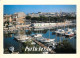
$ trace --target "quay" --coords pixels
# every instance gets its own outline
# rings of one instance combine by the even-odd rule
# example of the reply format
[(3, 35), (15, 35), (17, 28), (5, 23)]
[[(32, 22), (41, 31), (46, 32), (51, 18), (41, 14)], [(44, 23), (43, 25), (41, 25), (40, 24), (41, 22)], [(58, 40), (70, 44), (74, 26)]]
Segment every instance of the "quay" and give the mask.
[[(3, 30), (6, 34), (7, 32), (14, 33), (16, 31), (18, 31), (18, 28), (12, 29), (14, 28), (4, 28)], [(33, 28), (31, 27), (23, 27), (25, 28), (20, 28), (21, 30), (25, 29), (23, 30), (31, 30)]]
[[(46, 26), (36, 26), (24, 27), (20, 27), (20, 29), (29, 30), (34, 29), (32, 28), (39, 29), (43, 29), (54, 28), (63, 27), (65, 26), (61, 24), (56, 24), (58, 25)], [(9, 32), (7, 31), (14, 32), (18, 30), (18, 26), (14, 28), (13, 27), (5, 28), (3, 28), (4, 32)], [(69, 25), (64, 25), (67, 26), (73, 26), (74, 25), (75, 26), (77, 24), (67, 24)], [(35, 23), (35, 25), (36, 25), (36, 24)], [(19, 24), (19, 26), (20, 26), (20, 25)]]
[[(45, 45), (38, 41), (34, 39), (32, 39), (32, 40), (42, 47), (46, 49), (50, 49), (49, 48), (45, 46)], [(51, 54), (57, 53), (56, 52), (52, 50), (48, 52), (52, 53)]]
[(50, 28), (60, 27), (67, 26), (72, 26), (77, 24), (73, 23), (69, 22), (71, 21), (65, 21), (67, 22), (57, 23), (33, 23), (33, 27), (36, 28), (45, 28), (43, 29)]

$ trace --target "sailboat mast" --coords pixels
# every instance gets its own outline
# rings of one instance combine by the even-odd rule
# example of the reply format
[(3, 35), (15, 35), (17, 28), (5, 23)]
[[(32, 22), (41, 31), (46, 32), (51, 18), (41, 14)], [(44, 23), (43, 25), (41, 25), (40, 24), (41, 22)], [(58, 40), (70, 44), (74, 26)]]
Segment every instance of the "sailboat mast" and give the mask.
[[(56, 21), (56, 27), (58, 30), (58, 26)], [(56, 44), (57, 42), (57, 32), (56, 35), (56, 39), (55, 37), (56, 40)]]
[[(50, 27), (49, 29), (49, 40), (50, 38)], [(50, 25), (50, 16), (49, 18), (49, 27)]]
[[(41, 22), (42, 21), (43, 24), (43, 18), (42, 16), (41, 20), (42, 18)], [(42, 29), (41, 32), (42, 34)]]
[[(66, 32), (65, 27), (66, 21), (65, 23), (66, 20), (64, 18), (64, 32), (65, 32)], [(65, 36), (62, 37), (64, 38), (62, 39), (65, 39)], [(64, 33), (64, 36), (66, 34)]]
[[(60, 36), (60, 44), (61, 42), (62, 33)], [(60, 19), (60, 21), (61, 25), (62, 23)], [(61, 17), (59, 18), (61, 19)], [(61, 29), (62, 29), (62, 28), (61, 27)]]

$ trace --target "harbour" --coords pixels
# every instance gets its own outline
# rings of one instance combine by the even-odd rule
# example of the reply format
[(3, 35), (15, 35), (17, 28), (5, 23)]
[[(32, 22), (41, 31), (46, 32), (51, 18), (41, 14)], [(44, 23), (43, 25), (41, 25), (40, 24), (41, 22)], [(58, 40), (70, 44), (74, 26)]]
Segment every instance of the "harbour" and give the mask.
[[(4, 8), (5, 12), (4, 10), (3, 21), (3, 49), (4, 49), (3, 53), (6, 54), (72, 54), (70, 53), (75, 54), (77, 50), (76, 46), (77, 36), (76, 38), (77, 32), (77, 28), (76, 30), (77, 25), (76, 20), (76, 7), (75, 5), (70, 6), (70, 5), (25, 5), (26, 6), (25, 9), (26, 11), (29, 7), (30, 8), (29, 10), (25, 12), (23, 7), (20, 8), (24, 10), (22, 10), (19, 12), (18, 12), (19, 9), (18, 8), (16, 9), (16, 5), (15, 6), (11, 5), (5, 5)], [(11, 6), (12, 6), (11, 8), (12, 10), (13, 11), (9, 10), (10, 12), (9, 12), (5, 10), (10, 8), (7, 7)], [(55, 8), (58, 6), (60, 6), (62, 9)], [(41, 8), (37, 9), (37, 6), (40, 6)], [(35, 8), (36, 12), (32, 10)], [(72, 6), (75, 8), (72, 10)], [(54, 9), (58, 10), (58, 12), (53, 10), (56, 10)], [(65, 10), (64, 9), (65, 9), (67, 8), (67, 10), (63, 11)], [(16, 11), (13, 10), (15, 9), (18, 11)], [(30, 6), (34, 6), (34, 8), (32, 7)], [(11, 12), (14, 11), (12, 14)], [(63, 6), (65, 7), (63, 9)], [(47, 8), (48, 10), (45, 10)], [(70, 8), (71, 10), (68, 10)], [(45, 6), (44, 8), (42, 7)], [(47, 11), (50, 10), (52, 11)], [(23, 11), (24, 12), (20, 12), (22, 11)], [(20, 6), (19, 4), (18, 6)], [(22, 6), (24, 6), (23, 4)], [(53, 6), (57, 6), (55, 7)], [(44, 9), (42, 10), (40, 9)], [(48, 7), (49, 6), (51, 7)]]
[[(47, 29), (34, 29), (30, 30), (26, 30), (25, 29), (26, 33), (27, 36), (32, 36), (34, 34), (42, 34), (42, 37), (47, 38), (49, 38), (49, 31), (50, 33), (50, 39), (55, 39), (55, 43), (56, 41), (58, 43), (63, 41), (64, 40), (68, 40), (75, 50), (76, 48), (76, 35), (73, 37), (67, 37), (60, 35), (56, 35), (54, 32), (58, 29), (49, 29), (51, 30)], [(14, 33), (10, 34), (13, 35), (6, 38), (4, 38), (4, 48), (9, 48), (10, 46), (14, 46), (15, 48), (15, 50), (20, 51), (19, 46), (20, 46), (20, 42), (16, 41), (14, 37), (15, 34)], [(72, 29), (75, 30), (75, 26), (71, 26), (73, 27), (69, 26), (71, 30)], [(64, 27), (58, 27), (59, 29), (62, 28), (64, 29)], [(66, 28), (68, 28), (67, 26)], [(35, 37), (33, 37), (33, 38), (34, 38)], [(31, 37), (31, 38), (32, 38), (32, 37)]]

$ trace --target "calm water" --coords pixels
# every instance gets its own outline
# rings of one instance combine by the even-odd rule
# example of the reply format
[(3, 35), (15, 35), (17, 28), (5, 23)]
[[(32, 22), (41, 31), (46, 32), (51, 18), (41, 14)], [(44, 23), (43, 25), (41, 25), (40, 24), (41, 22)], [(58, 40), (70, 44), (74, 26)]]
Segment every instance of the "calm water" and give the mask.
[[(56, 37), (56, 35), (51, 33), (55, 31), (55, 29), (47, 30), (48, 29), (44, 30), (40, 31), (42, 30), (37, 31), (35, 30), (34, 32), (34, 29), (31, 31), (26, 30), (26, 35), (28, 35), (40, 33), (44, 36), (42, 37), (49, 38), (49, 32), (50, 34), (50, 39), (55, 39), (55, 42), (57, 39), (57, 42), (62, 41), (65, 39), (66, 39), (72, 44), (73, 48), (77, 49), (76, 48), (76, 38), (74, 37), (70, 38), (66, 38), (63, 36), (59, 37), (61, 36), (59, 36)], [(20, 43), (18, 41), (14, 40), (14, 34), (12, 34), (12, 37), (4, 37), (4, 48), (9, 48), (10, 46), (14, 46), (15, 48), (15, 50), (19, 50), (20, 46)], [(71, 28), (74, 29), (76, 28)]]
[[(58, 43), (59, 42), (65, 40), (65, 39), (69, 41), (75, 50), (76, 48), (76, 37), (67, 37), (60, 35), (61, 36), (57, 36), (54, 34), (53, 33), (55, 30), (50, 31), (52, 30), (48, 30), (44, 31), (46, 30), (42, 31), (38, 30), (40, 31), (35, 31), (37, 32), (34, 31), (30, 34), (36, 34), (34, 33), (39, 34), (37, 33), (42, 34), (43, 37), (45, 38), (49, 38), (49, 33), (50, 35), (50, 39), (55, 39), (56, 42), (56, 39)], [(73, 29), (75, 29), (74, 27)]]

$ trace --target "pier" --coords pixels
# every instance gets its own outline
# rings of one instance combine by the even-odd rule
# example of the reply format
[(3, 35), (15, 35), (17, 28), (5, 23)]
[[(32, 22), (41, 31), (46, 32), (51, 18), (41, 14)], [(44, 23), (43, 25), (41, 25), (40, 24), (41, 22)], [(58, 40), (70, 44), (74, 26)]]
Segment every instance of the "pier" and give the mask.
[[(45, 45), (38, 41), (34, 39), (32, 39), (32, 40), (42, 47), (46, 49), (50, 49), (49, 48), (45, 46)], [(48, 52), (52, 53), (51, 54), (57, 53), (56, 52), (52, 50)]]

